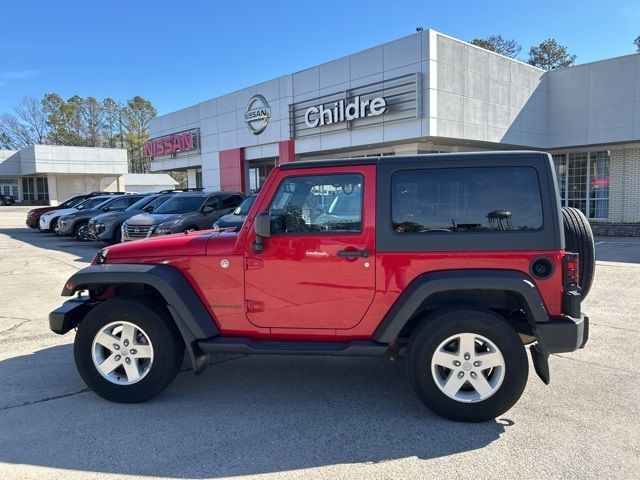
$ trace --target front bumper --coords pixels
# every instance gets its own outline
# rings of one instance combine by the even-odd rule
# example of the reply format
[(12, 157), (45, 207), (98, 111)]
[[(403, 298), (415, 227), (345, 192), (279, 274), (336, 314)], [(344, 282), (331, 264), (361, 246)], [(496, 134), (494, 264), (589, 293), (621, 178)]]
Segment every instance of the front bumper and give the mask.
[(67, 301), (61, 306), (49, 314), (49, 327), (53, 332), (61, 335), (66, 333), (77, 326), (81, 320), (94, 305), (88, 296), (80, 296)]
[(555, 353), (570, 352), (584, 347), (588, 340), (589, 332), (589, 317), (581, 313), (577, 319), (566, 315), (559, 319), (551, 320), (547, 322), (535, 324), (535, 335), (543, 353)]
[(73, 223), (72, 223), (68, 221), (59, 220), (58, 223), (58, 228), (60, 232), (60, 234), (65, 235), (72, 235), (73, 233)]
[(27, 217), (26, 220), (26, 225), (30, 228), (36, 228), (38, 227), (39, 217), (34, 217), (36, 216), (32, 217)]
[(98, 241), (109, 241), (113, 239), (113, 234), (112, 229), (104, 224), (95, 224), (89, 223), (87, 230), (87, 234), (90, 239)]

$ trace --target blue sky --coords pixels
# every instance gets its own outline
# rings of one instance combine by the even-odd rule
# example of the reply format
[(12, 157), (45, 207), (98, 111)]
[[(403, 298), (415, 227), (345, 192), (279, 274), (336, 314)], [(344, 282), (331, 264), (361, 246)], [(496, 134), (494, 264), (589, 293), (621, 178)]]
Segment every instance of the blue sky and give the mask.
[(464, 40), (495, 34), (515, 39), (524, 46), (521, 56), (526, 57), (529, 47), (553, 36), (577, 55), (577, 64), (634, 52), (633, 39), (640, 34), (640, 1), (517, 1), (377, 1), (238, 1), (234, 2), (190, 0), (184, 1), (39, 1), (5, 2), (0, 10), (3, 19), (0, 31), (0, 113), (7, 112), (24, 96), (39, 97), (46, 92), (56, 91), (66, 98), (74, 94), (123, 100), (137, 94), (150, 99), (161, 113), (166, 113), (234, 90), (343, 56), (414, 32), (416, 27), (432, 28)]

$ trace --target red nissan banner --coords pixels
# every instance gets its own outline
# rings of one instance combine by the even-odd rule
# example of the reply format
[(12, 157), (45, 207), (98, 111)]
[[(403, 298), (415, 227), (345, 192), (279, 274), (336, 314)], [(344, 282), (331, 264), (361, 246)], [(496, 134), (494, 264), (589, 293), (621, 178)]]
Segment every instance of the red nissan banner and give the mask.
[(146, 157), (155, 157), (174, 154), (181, 151), (188, 151), (197, 149), (194, 143), (194, 134), (197, 138), (197, 130), (190, 130), (190, 131), (173, 134), (163, 137), (151, 139), (144, 144), (144, 152)]

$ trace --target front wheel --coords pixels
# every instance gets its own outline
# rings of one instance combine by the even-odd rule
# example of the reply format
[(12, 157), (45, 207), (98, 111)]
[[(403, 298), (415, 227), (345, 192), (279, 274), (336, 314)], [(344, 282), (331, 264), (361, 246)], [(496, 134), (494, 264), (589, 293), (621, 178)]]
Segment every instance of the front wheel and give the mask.
[(418, 396), (429, 409), (446, 418), (458, 421), (478, 422), (492, 419), (506, 412), (517, 402), (524, 390), (528, 375), (528, 360), (524, 346), (516, 331), (500, 316), (488, 310), (466, 308), (457, 310), (445, 310), (429, 315), (411, 337), (408, 349), (408, 372), (411, 383)]
[(145, 401), (157, 395), (175, 378), (183, 359), (184, 348), (178, 329), (167, 314), (142, 301), (120, 298), (105, 301), (93, 308), (80, 323), (74, 344), (74, 355), (77, 368), (82, 378), (89, 388), (107, 400), (123, 403), (135, 403)]
[(74, 235), (77, 240), (83, 241), (87, 241), (89, 240), (88, 235), (88, 222), (79, 222), (74, 228)]

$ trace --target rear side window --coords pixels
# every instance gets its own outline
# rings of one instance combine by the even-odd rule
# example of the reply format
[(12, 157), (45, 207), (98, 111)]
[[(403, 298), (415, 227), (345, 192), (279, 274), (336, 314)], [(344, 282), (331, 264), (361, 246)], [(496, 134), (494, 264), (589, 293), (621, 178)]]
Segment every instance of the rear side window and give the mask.
[(397, 233), (504, 231), (536, 230), (542, 227), (543, 221), (542, 203), (538, 177), (534, 167), (492, 167), (488, 168), (457, 168), (410, 170), (396, 172), (392, 177), (392, 229)]

